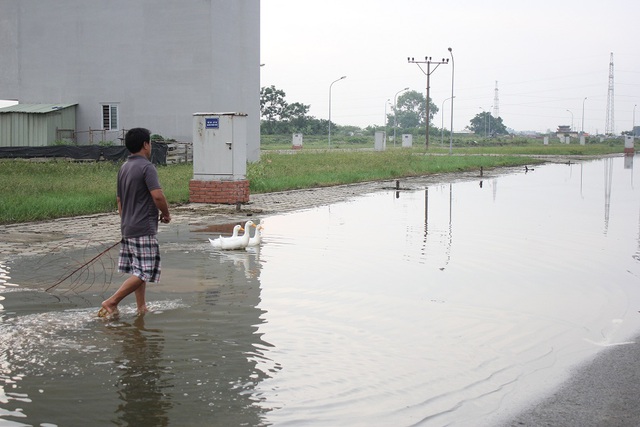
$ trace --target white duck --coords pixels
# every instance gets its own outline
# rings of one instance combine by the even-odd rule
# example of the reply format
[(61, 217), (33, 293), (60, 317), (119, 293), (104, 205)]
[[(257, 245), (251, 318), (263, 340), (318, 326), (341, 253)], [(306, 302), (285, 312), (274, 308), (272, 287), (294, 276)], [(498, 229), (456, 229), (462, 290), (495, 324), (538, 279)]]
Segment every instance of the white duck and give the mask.
[(214, 239), (209, 238), (209, 240), (211, 244), (214, 248), (220, 249), (221, 248), (221, 244), (224, 239), (237, 239), (238, 237), (239, 232), (243, 229), (241, 225), (235, 225), (233, 229), (233, 231), (232, 235), (228, 237), (224, 237), (220, 234), (218, 238)]
[(243, 235), (239, 236), (225, 238), (221, 236), (220, 245), (219, 249), (228, 250), (234, 250), (243, 249), (247, 247), (249, 242), (250, 234), (249, 228), (257, 226), (250, 220), (245, 223), (244, 228), (240, 228), (240, 231), (244, 230)]
[(254, 236), (250, 238), (248, 245), (248, 247), (254, 247), (260, 245), (262, 240), (262, 232), (263, 226), (259, 225), (260, 226), (256, 226), (256, 230)]

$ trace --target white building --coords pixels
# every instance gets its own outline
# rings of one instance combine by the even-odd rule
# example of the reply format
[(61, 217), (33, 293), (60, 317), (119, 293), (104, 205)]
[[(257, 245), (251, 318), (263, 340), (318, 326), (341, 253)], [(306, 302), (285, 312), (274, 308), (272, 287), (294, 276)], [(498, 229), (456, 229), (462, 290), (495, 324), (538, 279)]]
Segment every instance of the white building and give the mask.
[(26, 104), (77, 104), (76, 125), (80, 144), (91, 140), (90, 131), (107, 129), (106, 139), (116, 141), (124, 129), (141, 126), (148, 128), (154, 133), (181, 141), (191, 141), (193, 112), (237, 112), (247, 114), (247, 156), (250, 162), (259, 160), (260, 13), (259, 0), (0, 0), (0, 99), (13, 99)]

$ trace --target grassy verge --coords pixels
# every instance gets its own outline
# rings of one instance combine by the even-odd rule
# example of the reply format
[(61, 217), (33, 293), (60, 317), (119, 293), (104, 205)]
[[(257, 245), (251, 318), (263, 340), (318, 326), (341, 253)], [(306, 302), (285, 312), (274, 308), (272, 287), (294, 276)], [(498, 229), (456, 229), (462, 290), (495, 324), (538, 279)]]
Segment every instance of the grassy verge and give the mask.
[(115, 186), (114, 177), (118, 170), (110, 163), (75, 164), (67, 162), (47, 162), (37, 163), (25, 161), (1, 161), (0, 166), (0, 180), (3, 184), (0, 190), (0, 222), (5, 223), (37, 220), (113, 210), (115, 206)]
[[(536, 163), (536, 161), (519, 154), (551, 154), (555, 155), (578, 154), (606, 154), (612, 152), (609, 146), (559, 146), (553, 150), (541, 145), (537, 148), (515, 147), (480, 147), (456, 148), (455, 154), (467, 154), (462, 156), (437, 155), (438, 151), (446, 153), (445, 149), (432, 149), (428, 155), (418, 149), (390, 149), (384, 152), (336, 150), (300, 151), (293, 155), (274, 152), (264, 152), (260, 161), (249, 165), (247, 175), (252, 193), (259, 193), (378, 180), (438, 173), (456, 172)], [(93, 163), (72, 163), (64, 161), (36, 162), (17, 160), (0, 161), (0, 223), (11, 223), (44, 220), (55, 218), (114, 211), (116, 178), (119, 165), (107, 162)], [(169, 203), (175, 204), (188, 202), (189, 184), (193, 172), (192, 165), (185, 163), (157, 168)], [(623, 152), (621, 147), (614, 152)]]
[[(456, 134), (453, 139), (453, 149), (456, 154), (533, 154), (540, 155), (544, 154), (579, 155), (591, 154), (597, 155), (622, 152), (624, 147), (623, 139), (613, 137), (600, 142), (600, 138), (592, 137), (587, 138), (585, 145), (580, 145), (574, 137), (572, 144), (564, 144), (559, 142), (558, 138), (551, 137), (548, 145), (544, 145), (542, 138), (512, 137), (485, 138), (474, 135), (460, 135)], [(374, 135), (346, 136), (339, 133), (332, 136), (330, 147), (327, 135), (304, 135), (303, 145), (305, 150), (346, 151), (357, 149), (374, 149)], [(266, 151), (291, 150), (292, 146), (292, 135), (261, 135), (261, 150)], [(428, 153), (449, 153), (449, 135), (442, 138), (438, 135), (431, 134)], [(425, 152), (425, 139), (424, 134), (413, 134), (413, 147), (408, 151), (419, 152)], [(400, 132), (396, 135), (396, 142), (395, 147), (392, 141), (392, 131), (387, 130), (388, 141), (386, 145), (388, 149), (401, 149), (402, 139)]]
[[(117, 209), (115, 198), (117, 173), (120, 165), (109, 162), (87, 163), (72, 163), (65, 161), (32, 162), (19, 160), (0, 161), (0, 180), (3, 184), (0, 190), (0, 223), (11, 223), (44, 220), (64, 217), (113, 211)], [(169, 167), (160, 167), (158, 171), (169, 203), (180, 203), (188, 200), (188, 183), (192, 176), (192, 164), (182, 164)]]
[(504, 166), (511, 166), (535, 163), (531, 158), (519, 156), (446, 156), (417, 154), (410, 151), (395, 150), (383, 152), (364, 151), (330, 152), (301, 152), (291, 155), (268, 153), (263, 154), (260, 162), (249, 165), (248, 174), (250, 181), (251, 192), (256, 193), (270, 192), (360, 182), (439, 173), (478, 170), (482, 167), (486, 169)]

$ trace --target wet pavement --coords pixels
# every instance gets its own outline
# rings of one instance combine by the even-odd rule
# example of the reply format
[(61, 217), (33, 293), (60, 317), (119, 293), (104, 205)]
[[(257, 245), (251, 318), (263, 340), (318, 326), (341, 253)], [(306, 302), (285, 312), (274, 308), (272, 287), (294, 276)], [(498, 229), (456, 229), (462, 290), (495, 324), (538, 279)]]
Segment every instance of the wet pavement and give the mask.
[[(400, 190), (415, 188), (428, 184), (469, 180), (480, 178), (478, 172), (454, 174), (437, 174), (426, 177), (406, 178), (396, 181), (383, 181), (260, 194), (251, 194), (249, 203), (240, 206), (215, 204), (187, 204), (171, 207), (172, 223), (161, 227), (170, 227), (176, 224), (222, 224), (241, 221), (258, 214), (280, 213), (326, 205), (346, 200), (350, 198), (384, 189), (399, 186)], [(0, 225), (0, 256), (28, 256), (81, 248), (111, 244), (120, 239), (119, 217), (115, 211), (111, 213), (65, 218), (48, 221)], [(484, 171), (482, 176), (486, 179), (494, 175), (513, 172), (514, 168), (502, 168), (494, 171)]]
[[(279, 213), (325, 205), (347, 200), (352, 197), (384, 189), (400, 187), (400, 190), (406, 189), (419, 188), (429, 184), (488, 179), (495, 176), (521, 171), (525, 167), (513, 167), (490, 170), (455, 173), (435, 174), (427, 176), (403, 178), (398, 180), (377, 181), (354, 184), (250, 195), (250, 202), (242, 205), (238, 210), (236, 206), (213, 204), (187, 204), (171, 207), (172, 224), (196, 223), (221, 224), (242, 220), (255, 214)], [(0, 225), (0, 255), (14, 255), (27, 256), (48, 253), (53, 249), (57, 251), (109, 244), (120, 239), (119, 218), (116, 211), (111, 213), (65, 218), (48, 221)], [(549, 163), (565, 163), (597, 158), (597, 156), (528, 156), (537, 157)]]

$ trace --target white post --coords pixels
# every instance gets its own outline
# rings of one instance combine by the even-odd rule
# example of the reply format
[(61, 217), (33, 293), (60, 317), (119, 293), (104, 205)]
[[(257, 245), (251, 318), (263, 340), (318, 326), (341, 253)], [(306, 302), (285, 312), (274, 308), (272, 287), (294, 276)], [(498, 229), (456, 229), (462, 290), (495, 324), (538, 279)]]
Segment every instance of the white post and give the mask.
[(375, 142), (374, 147), (376, 151), (385, 151), (386, 147), (386, 132), (382, 131), (376, 131), (375, 134)]

